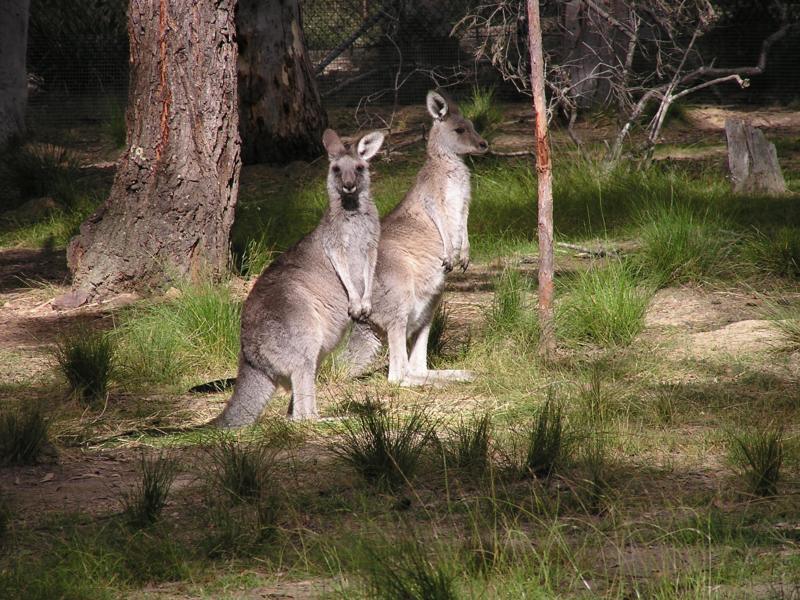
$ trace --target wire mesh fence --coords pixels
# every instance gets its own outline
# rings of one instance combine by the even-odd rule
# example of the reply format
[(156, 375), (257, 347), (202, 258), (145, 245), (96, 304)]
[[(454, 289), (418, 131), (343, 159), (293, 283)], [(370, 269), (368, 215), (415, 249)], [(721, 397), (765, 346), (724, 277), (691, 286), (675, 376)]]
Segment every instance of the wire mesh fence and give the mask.
[[(469, 88), (476, 85), (497, 87), (498, 96), (508, 98), (515, 94), (512, 86), (504, 86), (494, 67), (476, 58), (475, 49), (492, 36), (507, 36), (509, 32), (478, 26), (453, 28), (470, 12), (488, 9), (487, 0), (300, 0), (305, 40), (325, 105), (354, 107), (370, 103), (418, 103), (426, 90), (433, 86)], [(126, 103), (128, 83), (127, 0), (32, 0), (28, 56), (29, 80), (29, 123), (32, 129), (75, 127), (120, 119)], [(786, 101), (800, 97), (800, 67), (794, 57), (797, 35), (773, 49), (772, 70), (747, 92), (735, 98), (744, 101)], [(760, 40), (769, 34), (770, 23), (755, 24), (746, 20), (714, 35), (715, 52), (732, 61), (747, 61), (756, 55)], [(561, 11), (570, 2), (554, 0), (542, 3), (546, 33), (557, 43)], [(509, 23), (505, 26), (524, 29), (524, 23)]]

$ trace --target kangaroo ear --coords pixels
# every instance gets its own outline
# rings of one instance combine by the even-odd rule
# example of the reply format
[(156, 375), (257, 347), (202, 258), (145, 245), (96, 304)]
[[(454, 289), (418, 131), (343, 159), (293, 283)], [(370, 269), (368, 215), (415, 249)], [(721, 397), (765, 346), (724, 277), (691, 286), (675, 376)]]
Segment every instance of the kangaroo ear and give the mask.
[(432, 90), (427, 93), (426, 103), (428, 110), (432, 117), (436, 120), (445, 120), (449, 110), (448, 101), (438, 92)]
[(322, 137), (323, 144), (330, 158), (336, 158), (346, 153), (346, 150), (337, 133), (331, 129), (326, 129)]
[(368, 162), (380, 149), (385, 139), (384, 134), (378, 131), (374, 131), (362, 137), (359, 141), (357, 147), (357, 152), (360, 158)]

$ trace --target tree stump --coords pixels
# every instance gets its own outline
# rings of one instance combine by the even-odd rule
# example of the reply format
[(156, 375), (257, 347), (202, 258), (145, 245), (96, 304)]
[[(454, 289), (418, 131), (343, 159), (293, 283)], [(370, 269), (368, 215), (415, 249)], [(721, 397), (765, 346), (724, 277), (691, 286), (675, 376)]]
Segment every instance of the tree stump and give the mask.
[(775, 145), (765, 139), (763, 132), (741, 119), (726, 119), (725, 126), (728, 148), (728, 160), (734, 192), (739, 193), (776, 195), (785, 194), (787, 189), (778, 161)]

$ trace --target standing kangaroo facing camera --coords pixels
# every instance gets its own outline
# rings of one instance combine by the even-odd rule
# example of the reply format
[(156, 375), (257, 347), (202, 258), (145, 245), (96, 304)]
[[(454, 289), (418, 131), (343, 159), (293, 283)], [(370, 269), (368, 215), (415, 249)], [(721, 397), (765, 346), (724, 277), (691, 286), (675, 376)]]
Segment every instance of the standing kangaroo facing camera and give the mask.
[(368, 162), (379, 150), (384, 140), (383, 133), (373, 132), (361, 138), (354, 149), (347, 150), (337, 134), (329, 128), (322, 137), (330, 162), (327, 179), (329, 205), (316, 229), (275, 260), (258, 278), (243, 307), (239, 367), (234, 393), (215, 424), (221, 427), (236, 427), (254, 423), (279, 384), (290, 384), (292, 392), (289, 414), (292, 419), (313, 419), (318, 417), (315, 393), (315, 379), (319, 363), (340, 341), (351, 319), (362, 320), (371, 314), (371, 294), (380, 230), (378, 213), (371, 196)]
[(433, 119), (427, 145), (427, 159), (411, 189), (393, 211), (383, 219), (373, 294), (373, 312), (370, 318), (371, 325), (359, 322), (354, 326), (345, 356), (350, 375), (357, 376), (365, 372), (379, 351), (383, 340), (389, 339), (389, 381), (407, 385), (417, 385), (439, 381), (472, 380), (472, 372), (457, 370), (428, 370), (427, 365), (427, 345), (432, 319), (442, 297), (446, 273), (457, 265), (465, 271), (469, 264), (469, 244), (467, 230), (470, 196), (470, 173), (461, 156), (467, 154), (485, 154), (489, 145), (476, 131), (471, 121), (463, 116), (456, 105), (440, 93), (431, 90), (427, 96), (427, 108)]

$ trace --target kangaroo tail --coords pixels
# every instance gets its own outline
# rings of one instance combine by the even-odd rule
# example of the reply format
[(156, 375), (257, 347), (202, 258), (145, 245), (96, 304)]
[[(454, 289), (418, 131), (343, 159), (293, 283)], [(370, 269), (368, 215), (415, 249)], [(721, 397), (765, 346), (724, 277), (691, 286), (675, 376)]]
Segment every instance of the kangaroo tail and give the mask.
[(374, 364), (382, 346), (382, 340), (373, 328), (368, 324), (356, 322), (353, 327), (346, 349), (342, 355), (342, 359), (346, 368), (349, 377), (358, 377), (367, 373)]
[(214, 393), (223, 391), (234, 386), (237, 380), (236, 378), (228, 378), (224, 379), (219, 379), (197, 385), (189, 389), (189, 393)]
[(221, 415), (214, 420), (213, 424), (221, 428), (235, 428), (252, 424), (259, 418), (265, 406), (275, 392), (277, 386), (275, 381), (267, 374), (248, 363), (245, 359), (241, 357), (234, 392), (224, 409)]

